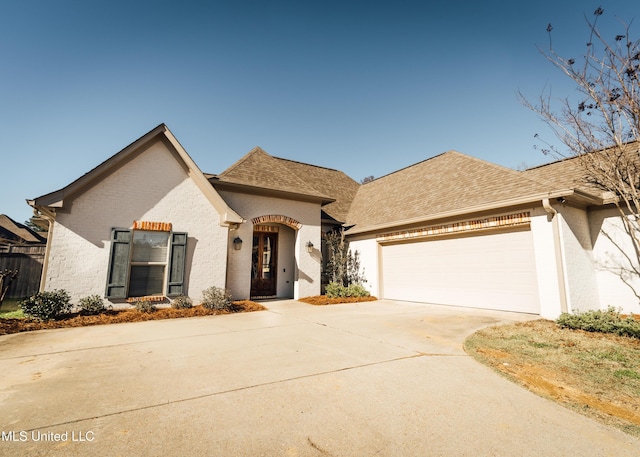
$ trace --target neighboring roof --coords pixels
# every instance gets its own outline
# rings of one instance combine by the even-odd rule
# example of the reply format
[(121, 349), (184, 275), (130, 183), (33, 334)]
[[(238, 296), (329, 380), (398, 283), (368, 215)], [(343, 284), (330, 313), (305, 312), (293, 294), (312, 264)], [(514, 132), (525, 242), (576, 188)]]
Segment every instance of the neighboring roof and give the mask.
[(222, 221), (226, 223), (240, 223), (244, 220), (229, 207), (210, 184), (202, 172), (173, 135), (165, 124), (161, 124), (90, 171), (60, 190), (42, 196), (32, 200), (27, 200), (29, 205), (48, 215), (54, 216), (56, 208), (63, 208), (66, 202), (112, 173), (143, 151), (148, 146), (158, 141), (162, 141), (175, 151), (187, 170), (189, 175), (221, 216)]
[(359, 184), (342, 172), (337, 170), (312, 165), (272, 156), (257, 146), (229, 168), (218, 175), (209, 175), (211, 183), (217, 188), (241, 189), (258, 193), (268, 193), (285, 197), (320, 201), (326, 214), (338, 221), (343, 222), (346, 218), (350, 204), (357, 191)]
[(37, 233), (26, 226), (15, 221), (3, 214), (0, 217), (0, 244), (39, 244), (46, 243), (46, 238)]
[(351, 206), (346, 225), (353, 226), (348, 233), (357, 233), (386, 228), (478, 211), (516, 205), (545, 198), (554, 198), (572, 194), (572, 189), (530, 179), (519, 172), (453, 151), (450, 151), (377, 179), (361, 186)]

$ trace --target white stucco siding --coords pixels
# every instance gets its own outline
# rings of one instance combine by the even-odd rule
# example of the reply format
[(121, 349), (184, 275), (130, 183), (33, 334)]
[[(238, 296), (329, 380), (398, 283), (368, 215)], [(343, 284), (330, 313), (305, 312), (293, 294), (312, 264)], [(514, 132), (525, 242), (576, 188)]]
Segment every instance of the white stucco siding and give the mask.
[[(589, 215), (591, 235), (594, 240), (593, 247), (593, 255), (596, 266), (596, 274), (599, 292), (601, 310), (610, 307), (619, 308), (626, 313), (640, 314), (640, 301), (635, 293), (640, 294), (640, 279), (634, 275), (629, 275), (626, 271), (631, 267), (630, 260), (637, 265), (638, 259), (629, 236), (625, 231), (618, 211), (614, 208), (592, 210)], [(623, 277), (627, 279), (631, 286), (624, 283)]]
[(359, 252), (360, 266), (361, 266), (360, 270), (364, 275), (366, 282), (364, 286), (372, 295), (380, 297), (378, 276), (379, 278), (378, 268), (379, 260), (379, 245), (374, 237), (369, 239), (360, 237), (361, 238), (353, 238), (349, 239), (349, 246), (352, 252)]
[[(550, 319), (555, 319), (563, 312), (568, 311), (565, 265), (563, 259), (565, 255), (562, 243), (561, 224), (560, 219), (557, 215), (551, 218), (541, 206), (531, 210), (531, 231), (533, 238), (534, 253), (540, 305), (540, 316)], [(554, 205), (556, 212), (560, 210), (560, 205)]]
[(600, 303), (593, 254), (589, 221), (586, 210), (567, 206), (558, 206), (559, 225), (561, 230), (560, 237), (562, 245), (563, 268), (566, 282), (567, 309), (571, 312), (599, 309)]
[[(251, 287), (251, 254), (253, 230), (252, 218), (269, 215), (281, 215), (293, 218), (303, 225), (300, 229), (288, 234), (284, 231), (279, 237), (279, 260), (277, 276), (278, 284), (277, 295), (292, 293), (293, 298), (319, 295), (321, 286), (321, 208), (319, 203), (304, 202), (225, 191), (220, 191), (220, 194), (229, 206), (246, 220), (238, 229), (229, 233), (230, 242), (237, 236), (244, 240), (241, 251), (234, 251), (230, 245), (227, 285), (233, 296), (239, 299), (249, 298)], [(294, 258), (293, 269), (285, 265), (287, 252)], [(314, 246), (314, 252), (308, 254), (306, 244), (309, 240)]]
[(47, 290), (64, 288), (70, 292), (74, 301), (91, 294), (104, 295), (110, 252), (110, 238), (112, 228), (131, 228), (134, 221), (171, 222), (173, 231), (188, 233), (185, 285), (187, 294), (196, 301), (200, 299), (202, 290), (213, 285), (223, 287), (225, 283), (227, 228), (221, 226), (219, 215), (171, 152), (159, 141), (119, 169), (74, 198), (69, 209), (57, 214), (51, 244), (51, 253), (44, 284)]

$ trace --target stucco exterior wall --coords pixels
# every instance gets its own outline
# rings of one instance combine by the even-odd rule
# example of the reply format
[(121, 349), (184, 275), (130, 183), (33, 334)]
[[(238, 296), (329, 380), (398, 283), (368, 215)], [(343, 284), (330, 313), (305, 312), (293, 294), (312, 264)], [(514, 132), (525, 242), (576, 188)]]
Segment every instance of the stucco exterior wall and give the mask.
[[(601, 309), (605, 309), (608, 307), (621, 308), (622, 312), (640, 314), (640, 300), (634, 293), (640, 294), (640, 279), (624, 272), (630, 267), (629, 259), (637, 264), (637, 258), (629, 236), (625, 231), (618, 212), (615, 208), (604, 208), (590, 211), (589, 216), (591, 236), (594, 241), (593, 246), (593, 256), (596, 269), (596, 273)], [(626, 284), (622, 278), (626, 278), (630, 285)], [(623, 255), (624, 250), (629, 257)]]
[(352, 252), (359, 252), (361, 270), (367, 282), (362, 285), (374, 296), (381, 297), (379, 286), (379, 245), (375, 238), (354, 237), (349, 239), (349, 246)]
[(540, 302), (540, 316), (555, 320), (566, 308), (566, 293), (564, 285), (565, 281), (562, 262), (558, 259), (562, 259), (562, 248), (560, 240), (560, 230), (557, 216), (552, 220), (542, 207), (531, 209), (531, 230), (533, 238), (534, 252), (538, 285), (538, 294)]
[[(251, 254), (253, 230), (252, 218), (269, 215), (280, 215), (290, 217), (301, 223), (302, 227), (296, 231), (280, 230), (278, 253), (277, 296), (298, 298), (320, 294), (321, 282), (321, 208), (319, 203), (303, 202), (220, 190), (220, 194), (230, 207), (247, 221), (229, 233), (230, 241), (239, 236), (244, 242), (241, 251), (233, 251), (230, 245), (227, 279), (227, 286), (235, 299), (246, 299), (250, 298), (251, 282)], [(309, 240), (314, 244), (314, 250), (311, 254), (307, 252), (306, 244)]]
[(162, 222), (170, 222), (174, 231), (188, 233), (185, 285), (186, 292), (195, 301), (200, 300), (202, 290), (213, 285), (223, 287), (225, 283), (227, 228), (220, 226), (219, 215), (174, 156), (163, 143), (157, 142), (119, 169), (76, 197), (69, 209), (57, 214), (51, 241), (51, 252), (44, 286), (46, 290), (66, 288), (71, 294), (75, 303), (79, 298), (92, 294), (104, 296), (110, 252), (111, 228), (131, 228), (134, 220)]
[(566, 282), (567, 307), (569, 312), (584, 311), (588, 310), (599, 309), (600, 304), (596, 274), (593, 258), (593, 249), (588, 215), (586, 210), (568, 206), (557, 206), (560, 231), (560, 237), (563, 248), (563, 266)]

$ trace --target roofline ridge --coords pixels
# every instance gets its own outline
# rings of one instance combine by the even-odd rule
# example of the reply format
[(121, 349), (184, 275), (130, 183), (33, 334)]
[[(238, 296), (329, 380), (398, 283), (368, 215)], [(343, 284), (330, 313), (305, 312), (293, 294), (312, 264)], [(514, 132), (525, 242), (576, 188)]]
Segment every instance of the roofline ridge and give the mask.
[(237, 167), (246, 161), (254, 154), (258, 153), (262, 153), (271, 158), (275, 158), (272, 156), (259, 146), (255, 146), (239, 159), (230, 166), (221, 172), (222, 173), (212, 174), (216, 177), (224, 176)]
[(373, 180), (366, 183), (362, 184), (364, 186), (372, 183), (392, 175), (413, 167), (423, 163), (439, 157), (449, 153), (455, 153), (465, 155), (454, 150), (446, 151), (412, 164), (393, 171), (379, 177)]
[(311, 167), (324, 169), (332, 171), (344, 173), (340, 170), (319, 165), (313, 164), (307, 162), (303, 162), (291, 159), (275, 156), (271, 156), (274, 158), (280, 160), (286, 161), (303, 165), (311, 166)]
[(511, 168), (482, 159), (473, 156), (469, 156), (465, 154), (457, 153), (476, 161), (507, 172), (515, 177), (516, 176), (520, 179), (524, 179), (535, 184), (541, 185), (548, 186), (554, 189), (562, 189), (563, 187), (559, 183), (555, 183), (551, 181), (538, 179), (534, 179), (521, 171), (515, 170)]

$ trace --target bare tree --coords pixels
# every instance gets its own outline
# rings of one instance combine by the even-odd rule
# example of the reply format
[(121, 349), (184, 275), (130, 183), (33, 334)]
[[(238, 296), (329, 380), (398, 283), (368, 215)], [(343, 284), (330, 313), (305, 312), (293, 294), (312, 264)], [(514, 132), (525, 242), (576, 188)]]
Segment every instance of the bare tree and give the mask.
[(556, 52), (552, 43), (552, 25), (548, 24), (549, 48), (539, 50), (552, 64), (571, 80), (577, 90), (578, 97), (552, 98), (549, 91), (543, 93), (535, 103), (531, 103), (520, 93), (521, 101), (540, 116), (568, 151), (561, 151), (545, 141), (542, 152), (558, 159), (571, 158), (577, 160), (584, 173), (585, 184), (596, 187), (608, 195), (619, 211), (624, 228), (633, 245), (634, 259), (623, 251), (628, 260), (627, 271), (620, 271), (621, 278), (629, 285), (630, 276), (640, 276), (640, 59), (640, 40), (633, 40), (630, 35), (630, 24), (621, 23), (621, 33), (606, 38), (598, 28), (598, 21), (604, 13), (603, 8), (596, 8), (591, 19), (585, 16), (589, 38), (586, 44), (586, 52), (580, 59), (563, 57)]
[(16, 278), (18, 274), (18, 270), (8, 270), (4, 269), (6, 270), (0, 271), (0, 305), (4, 300), (5, 296), (11, 284)]

